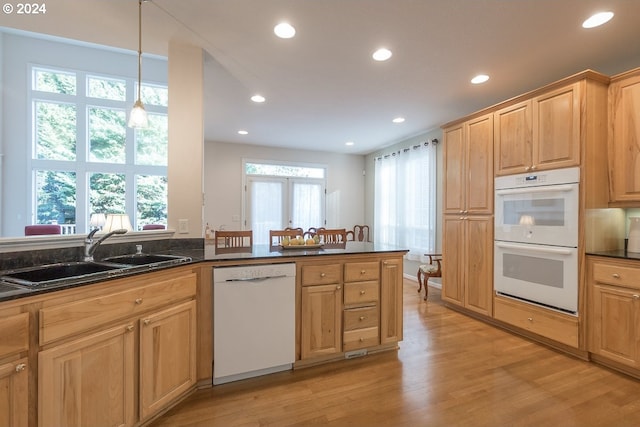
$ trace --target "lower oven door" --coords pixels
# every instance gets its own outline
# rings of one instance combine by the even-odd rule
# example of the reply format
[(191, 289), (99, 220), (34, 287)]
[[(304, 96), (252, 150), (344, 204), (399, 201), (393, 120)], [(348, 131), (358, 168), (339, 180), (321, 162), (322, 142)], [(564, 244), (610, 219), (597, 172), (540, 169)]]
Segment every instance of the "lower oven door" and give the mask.
[(494, 288), (497, 293), (522, 299), (572, 313), (577, 313), (578, 293), (578, 253), (577, 248), (515, 243), (509, 242), (495, 241), (494, 272)]

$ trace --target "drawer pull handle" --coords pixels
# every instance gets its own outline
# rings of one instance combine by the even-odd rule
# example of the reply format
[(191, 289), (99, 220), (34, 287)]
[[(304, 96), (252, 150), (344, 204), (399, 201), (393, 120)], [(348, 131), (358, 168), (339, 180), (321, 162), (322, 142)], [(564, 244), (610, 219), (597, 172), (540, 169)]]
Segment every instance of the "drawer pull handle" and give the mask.
[(151, 319), (146, 319), (143, 321), (144, 325), (149, 325), (151, 321), (149, 320)]
[(324, 278), (326, 275), (325, 273), (321, 273), (320, 276)]
[(143, 300), (142, 298), (137, 298), (135, 301), (136, 304), (138, 305), (142, 304)]
[(359, 319), (361, 321), (365, 320), (365, 316), (360, 316)]
[(360, 295), (364, 295), (365, 294), (365, 290), (361, 290), (360, 293)]
[(25, 370), (26, 369), (26, 365), (25, 363), (21, 363), (15, 366), (15, 372), (21, 372)]
[(618, 273), (614, 273), (612, 274), (613, 278), (617, 278), (616, 279), (620, 278), (620, 275)]
[(130, 332), (134, 330), (134, 326), (132, 325), (128, 325), (126, 328), (126, 330)]
[(533, 321), (533, 318), (531, 317), (530, 316), (527, 320), (531, 322)]

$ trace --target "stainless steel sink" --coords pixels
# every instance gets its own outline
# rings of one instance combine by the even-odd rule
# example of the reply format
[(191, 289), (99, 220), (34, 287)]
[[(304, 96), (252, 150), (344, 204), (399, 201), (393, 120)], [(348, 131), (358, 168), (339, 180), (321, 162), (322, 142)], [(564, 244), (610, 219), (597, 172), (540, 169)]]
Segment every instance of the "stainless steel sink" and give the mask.
[(191, 261), (191, 258), (171, 255), (136, 254), (110, 257), (101, 261), (90, 261), (50, 264), (0, 272), (0, 280), (12, 284), (34, 288), (57, 286), (89, 281), (94, 281), (125, 274), (135, 273)]
[(124, 268), (125, 266), (113, 263), (93, 262), (74, 262), (72, 263), (59, 263), (6, 271), (2, 272), (0, 279), (7, 282), (30, 287), (39, 286), (45, 286), (94, 278), (112, 275)]
[(147, 254), (134, 254), (130, 255), (125, 255), (110, 257), (102, 260), (111, 263), (122, 264), (136, 266), (154, 266), (176, 264), (191, 261), (191, 258), (187, 257), (171, 255)]

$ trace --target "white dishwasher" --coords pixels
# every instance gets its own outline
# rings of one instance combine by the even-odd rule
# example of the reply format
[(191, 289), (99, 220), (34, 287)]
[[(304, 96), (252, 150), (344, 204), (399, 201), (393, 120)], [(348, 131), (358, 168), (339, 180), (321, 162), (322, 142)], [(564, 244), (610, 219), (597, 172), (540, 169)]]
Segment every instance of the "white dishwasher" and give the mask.
[(213, 268), (213, 321), (214, 341), (213, 384), (215, 385), (280, 371), (292, 369), (295, 356), (295, 263), (225, 267)]

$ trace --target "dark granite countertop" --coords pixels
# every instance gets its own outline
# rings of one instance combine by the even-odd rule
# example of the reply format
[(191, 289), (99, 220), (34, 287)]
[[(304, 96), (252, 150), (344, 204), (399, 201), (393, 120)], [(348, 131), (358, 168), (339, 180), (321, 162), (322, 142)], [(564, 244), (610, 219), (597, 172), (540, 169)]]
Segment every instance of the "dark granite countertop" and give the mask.
[(600, 251), (587, 252), (587, 255), (601, 256), (613, 258), (633, 260), (640, 260), (640, 253), (634, 252), (628, 252), (622, 249), (618, 250)]

